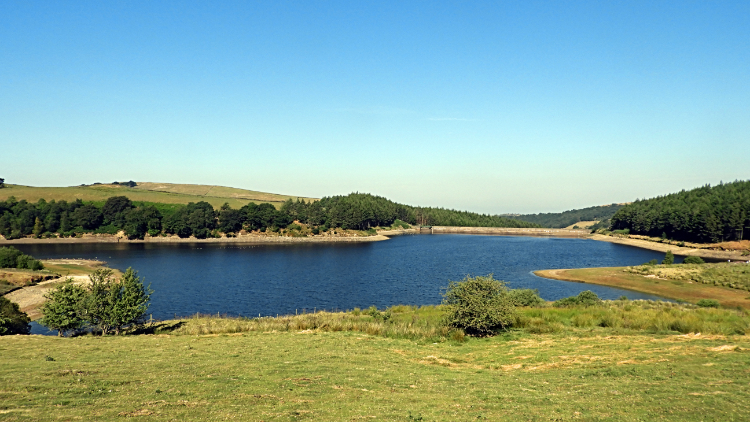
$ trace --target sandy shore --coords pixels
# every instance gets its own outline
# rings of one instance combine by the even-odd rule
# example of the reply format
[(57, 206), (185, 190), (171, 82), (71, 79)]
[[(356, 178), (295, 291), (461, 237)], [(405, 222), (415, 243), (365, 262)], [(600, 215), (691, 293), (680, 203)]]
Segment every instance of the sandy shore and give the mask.
[(741, 251), (716, 250), (703, 248), (681, 247), (676, 245), (654, 242), (640, 239), (624, 238), (596, 234), (590, 237), (594, 240), (620, 244), (631, 246), (662, 252), (672, 251), (673, 254), (683, 256), (697, 256), (705, 259), (718, 260), (746, 261), (750, 260), (750, 256), (743, 256)]
[(368, 242), (388, 240), (388, 237), (380, 235), (370, 236), (329, 236), (295, 237), (269, 236), (245, 235), (230, 237), (199, 239), (194, 237), (182, 238), (176, 236), (160, 237), (147, 237), (143, 240), (130, 240), (112, 235), (98, 235), (86, 234), (79, 238), (59, 238), (39, 239), (29, 238), (17, 239), (9, 241), (0, 237), (0, 245), (27, 244), (60, 244), (83, 243), (241, 243), (245, 244), (250, 243), (335, 243), (358, 242)]

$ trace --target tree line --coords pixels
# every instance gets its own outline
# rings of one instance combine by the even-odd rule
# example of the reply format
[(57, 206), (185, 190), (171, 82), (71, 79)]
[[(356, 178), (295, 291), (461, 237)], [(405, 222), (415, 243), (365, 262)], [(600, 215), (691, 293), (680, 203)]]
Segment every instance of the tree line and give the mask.
[(550, 213), (528, 214), (509, 216), (510, 218), (535, 223), (547, 228), (564, 228), (582, 221), (598, 221), (602, 222), (607, 221), (618, 211), (624, 206), (614, 203), (610, 205), (595, 206), (579, 209), (570, 210), (559, 213)]
[(724, 183), (714, 186), (707, 185), (698, 188), (649, 199), (635, 201), (619, 210), (612, 218), (611, 230), (627, 230), (632, 234), (658, 236), (675, 240), (708, 243), (747, 238), (750, 234), (750, 180)]
[(170, 208), (160, 204), (134, 203), (125, 196), (110, 197), (102, 206), (77, 200), (72, 202), (41, 199), (35, 203), (10, 198), (0, 202), (0, 233), (7, 239), (15, 239), (27, 236), (43, 237), (58, 236), (68, 237), (83, 233), (105, 233), (114, 234), (122, 230), (130, 239), (143, 239), (146, 235), (175, 234), (181, 237), (207, 238), (223, 233), (232, 234), (242, 230), (279, 231), (298, 221), (311, 227), (314, 234), (331, 229), (366, 230), (376, 227), (391, 226), (397, 219), (412, 224), (482, 227), (540, 227), (535, 224), (493, 215), (426, 207), (415, 207), (399, 204), (382, 197), (360, 192), (342, 196), (325, 197), (318, 201), (288, 200), (278, 209), (268, 203), (250, 203), (236, 210), (226, 203), (216, 211), (211, 204), (203, 201)]

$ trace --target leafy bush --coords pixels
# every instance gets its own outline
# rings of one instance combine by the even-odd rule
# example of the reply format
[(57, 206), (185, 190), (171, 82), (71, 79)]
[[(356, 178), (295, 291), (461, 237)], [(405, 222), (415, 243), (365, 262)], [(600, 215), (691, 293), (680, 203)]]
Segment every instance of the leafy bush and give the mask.
[(97, 270), (89, 276), (91, 283), (87, 288), (66, 284), (52, 291), (46, 296), (48, 300), (42, 309), (44, 316), (41, 323), (49, 328), (60, 330), (60, 336), (66, 331), (78, 329), (88, 325), (96, 327), (105, 335), (112, 330), (118, 335), (125, 327), (141, 323), (149, 305), (151, 291), (149, 287), (144, 287), (142, 281), (132, 269), (128, 268), (125, 273), (119, 280), (115, 280), (112, 269), (101, 269)]
[(711, 308), (718, 308), (720, 305), (718, 301), (713, 299), (701, 299), (696, 303), (698, 307)]
[(461, 281), (451, 281), (444, 295), (443, 303), (446, 307), (447, 311), (444, 321), (447, 326), (461, 329), (468, 334), (475, 335), (489, 335), (498, 330), (506, 329), (517, 323), (518, 317), (513, 301), (504, 282), (495, 279), (490, 275), (473, 277), (467, 276)]
[(368, 235), (376, 235), (377, 233), (377, 231), (373, 228), (369, 228), (365, 233)]
[(683, 261), (684, 264), (704, 264), (705, 262), (702, 258), (695, 256), (687, 256)]
[(0, 295), (0, 335), (25, 334), (29, 334), (31, 328), (29, 324), (30, 320), (27, 314), (21, 311), (19, 305)]
[(83, 299), (80, 309), (80, 316), (90, 324), (97, 327), (102, 331), (102, 335), (106, 335), (110, 331), (114, 331), (118, 335), (125, 326), (141, 323), (148, 308), (151, 292), (150, 287), (144, 287), (141, 280), (132, 268), (128, 268), (120, 280), (114, 280), (112, 269), (101, 269), (97, 270), (89, 276), (91, 283), (87, 294)]
[(561, 299), (555, 302), (552, 306), (560, 308), (565, 307), (581, 306), (585, 307), (597, 305), (601, 304), (602, 302), (598, 295), (591, 291), (587, 290), (581, 292), (576, 296), (572, 296), (567, 298)]
[(643, 265), (648, 265), (653, 266), (658, 265), (658, 261), (655, 259), (653, 259), (651, 260), (645, 264)]
[(399, 219), (397, 219), (392, 223), (391, 227), (395, 229), (399, 229), (400, 228), (406, 229), (410, 228), (410, 225), (407, 223)]
[(69, 279), (67, 283), (60, 285), (45, 295), (46, 301), (41, 309), (44, 317), (38, 322), (51, 330), (58, 330), (58, 336), (65, 336), (66, 332), (76, 330), (82, 328), (86, 322), (82, 317), (83, 311), (82, 306), (85, 300), (87, 293), (86, 289), (78, 285), (72, 284)]
[(508, 292), (511, 300), (515, 306), (520, 307), (530, 307), (542, 305), (546, 302), (540, 297), (537, 289), (513, 289)]
[(674, 256), (672, 252), (671, 251), (667, 251), (665, 255), (665, 257), (662, 261), (661, 264), (665, 265), (669, 265), (674, 263)]
[(28, 255), (24, 254), (16, 248), (9, 246), (9, 247), (0, 247), (0, 268), (14, 268), (23, 269), (40, 270), (44, 268), (43, 264), (39, 261)]
[(388, 310), (381, 312), (374, 306), (372, 306), (364, 313), (371, 316), (376, 319), (374, 320), (379, 320), (385, 322), (389, 321), (392, 317), (392, 313)]

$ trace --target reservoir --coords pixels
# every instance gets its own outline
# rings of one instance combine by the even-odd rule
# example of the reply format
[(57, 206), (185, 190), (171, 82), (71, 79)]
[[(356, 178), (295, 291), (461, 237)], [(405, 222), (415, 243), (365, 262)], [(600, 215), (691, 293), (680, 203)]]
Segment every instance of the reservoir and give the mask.
[(460, 280), (465, 276), (494, 274), (495, 278), (506, 281), (511, 288), (536, 288), (545, 300), (554, 300), (574, 295), (584, 290), (592, 290), (604, 299), (616, 299), (623, 295), (631, 299), (661, 299), (656, 296), (602, 286), (545, 279), (533, 275), (532, 270), (637, 265), (653, 259), (662, 260), (662, 253), (615, 244), (584, 239), (442, 234), (437, 235), (406, 235), (379, 242), (327, 244), (219, 244), (215, 243), (165, 244), (150, 243), (130, 244), (103, 243), (97, 244), (47, 244), (17, 245), (19, 249), (38, 258), (81, 258), (105, 260), (110, 267), (124, 270), (132, 266), (154, 291), (149, 312), (156, 319), (190, 316), (196, 313), (254, 317), (318, 310), (342, 310), (375, 306), (382, 308), (398, 304), (423, 305), (441, 303), (441, 290), (452, 280)]

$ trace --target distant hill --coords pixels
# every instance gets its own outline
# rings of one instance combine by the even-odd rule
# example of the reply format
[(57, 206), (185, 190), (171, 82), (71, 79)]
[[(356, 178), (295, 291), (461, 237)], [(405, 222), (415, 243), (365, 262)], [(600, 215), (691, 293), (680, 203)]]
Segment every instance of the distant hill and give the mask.
[(587, 207), (587, 208), (571, 210), (558, 213), (518, 214), (508, 215), (508, 218), (534, 223), (546, 228), (565, 228), (576, 224), (580, 222), (587, 222), (587, 227), (591, 222), (598, 221), (600, 225), (608, 225), (608, 221), (616, 212), (622, 208), (625, 204), (613, 204), (608, 205)]
[(113, 196), (125, 196), (134, 201), (142, 201), (156, 203), (177, 204), (204, 201), (217, 208), (226, 203), (235, 208), (239, 208), (251, 202), (258, 203), (270, 203), (278, 208), (287, 199), (315, 200), (315, 198), (310, 198), (269, 193), (219, 186), (141, 182), (136, 182), (136, 186), (130, 188), (125, 184), (98, 184), (64, 187), (33, 187), (29, 186), (5, 184), (5, 188), (0, 189), (0, 202), (12, 196), (19, 200), (26, 200), (30, 202), (36, 202), (40, 199), (73, 201), (79, 199), (86, 201), (103, 202)]

